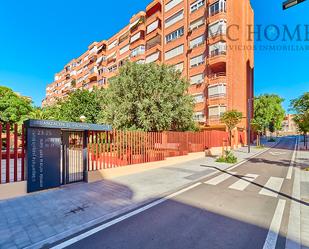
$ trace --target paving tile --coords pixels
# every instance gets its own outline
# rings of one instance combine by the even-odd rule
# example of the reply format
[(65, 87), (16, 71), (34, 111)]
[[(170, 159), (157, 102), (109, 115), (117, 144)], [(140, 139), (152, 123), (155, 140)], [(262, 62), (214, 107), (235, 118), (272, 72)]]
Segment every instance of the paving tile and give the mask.
[(1, 247), (0, 248), (3, 249), (16, 249), (20, 247), (17, 247), (17, 246), (14, 242), (10, 241), (6, 243), (1, 243)]

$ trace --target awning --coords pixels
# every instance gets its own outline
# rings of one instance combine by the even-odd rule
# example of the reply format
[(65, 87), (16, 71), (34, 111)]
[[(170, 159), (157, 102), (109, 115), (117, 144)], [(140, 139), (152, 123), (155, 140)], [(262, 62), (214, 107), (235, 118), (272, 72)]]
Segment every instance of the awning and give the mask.
[(130, 30), (131, 29), (139, 23), (140, 19), (139, 17), (137, 20), (133, 22), (130, 26)]
[(97, 64), (101, 63), (101, 62), (103, 59), (102, 55), (101, 57), (99, 57), (96, 61)]

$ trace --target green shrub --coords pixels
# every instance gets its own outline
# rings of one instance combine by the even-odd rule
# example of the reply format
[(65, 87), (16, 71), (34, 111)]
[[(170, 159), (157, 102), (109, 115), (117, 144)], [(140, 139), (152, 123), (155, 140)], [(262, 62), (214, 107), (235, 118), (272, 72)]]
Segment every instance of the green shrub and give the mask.
[(232, 164), (237, 163), (237, 157), (230, 151), (225, 151), (225, 155), (220, 157), (216, 160), (216, 162), (223, 163), (227, 163)]

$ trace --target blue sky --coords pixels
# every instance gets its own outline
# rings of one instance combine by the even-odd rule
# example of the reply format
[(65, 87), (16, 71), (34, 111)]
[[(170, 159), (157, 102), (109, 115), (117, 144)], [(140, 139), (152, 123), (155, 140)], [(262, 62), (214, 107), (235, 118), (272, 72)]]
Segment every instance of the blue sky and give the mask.
[[(0, 84), (10, 87), (24, 95), (31, 96), (37, 106), (45, 96), (45, 88), (48, 83), (52, 82), (54, 73), (61, 70), (65, 64), (85, 51), (90, 43), (108, 38), (127, 24), (132, 15), (145, 8), (152, 0), (121, 0), (121, 4), (117, 4), (113, 1), (103, 1), (89, 2), (78, 0), (55, 0), (51, 1), (33, 0), (28, 1), (18, 0), (14, 1), (1, 1), (0, 16)], [(308, 71), (309, 51), (292, 51), (288, 52), (278, 51), (266, 51), (256, 50), (255, 55), (255, 93), (277, 93), (286, 99), (284, 108), (288, 108), (289, 100), (309, 90), (309, 76)], [(309, 0), (286, 11), (282, 11), (281, 0), (270, 1), (262, 0), (251, 0), (255, 13), (255, 24), (259, 24), (263, 27), (270, 24), (282, 25), (287, 23), (291, 29), (298, 24), (309, 24), (308, 12), (309, 8)], [(291, 45), (291, 42), (273, 42), (270, 44), (283, 45)], [(293, 42), (293, 45), (309, 45), (309, 42)], [(259, 42), (255, 45), (267, 44), (264, 38)]]

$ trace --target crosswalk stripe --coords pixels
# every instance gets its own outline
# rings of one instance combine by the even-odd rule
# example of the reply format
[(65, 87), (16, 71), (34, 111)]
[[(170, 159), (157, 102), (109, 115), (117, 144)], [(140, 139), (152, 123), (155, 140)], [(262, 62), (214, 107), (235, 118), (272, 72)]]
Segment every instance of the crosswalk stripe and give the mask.
[(246, 189), (251, 183), (252, 182), (259, 176), (255, 174), (246, 174), (244, 177), (236, 182), (230, 186), (228, 187), (231, 189), (242, 191)]
[(230, 172), (228, 173), (224, 173), (214, 178), (212, 178), (212, 179), (205, 182), (203, 183), (211, 185), (216, 185), (226, 180), (235, 174), (235, 172)]
[(273, 197), (277, 197), (278, 195), (277, 191), (278, 192), (279, 192), (283, 183), (284, 179), (282, 178), (274, 177), (270, 177), (270, 178), (264, 187), (259, 193), (259, 194)]

